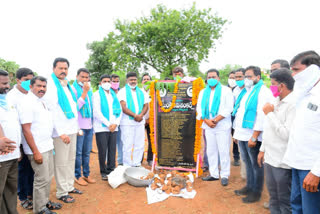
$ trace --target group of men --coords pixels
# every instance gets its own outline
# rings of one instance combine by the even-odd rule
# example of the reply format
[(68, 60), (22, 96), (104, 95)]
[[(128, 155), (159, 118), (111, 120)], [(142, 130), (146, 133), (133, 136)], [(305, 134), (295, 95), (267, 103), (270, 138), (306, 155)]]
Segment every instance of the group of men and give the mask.
[(246, 184), (243, 188), (235, 190), (236, 195), (243, 196), (242, 203), (252, 203), (260, 200), (264, 182), (264, 176), (266, 176), (266, 183), (270, 198), (268, 205), (272, 214), (285, 213), (320, 213), (320, 195), (319, 191), (320, 169), (320, 145), (319, 141), (320, 115), (319, 107), (320, 103), (320, 57), (315, 51), (307, 51), (299, 54), (292, 59), (290, 64), (284, 60), (277, 60), (272, 63), (270, 76), (271, 82), (270, 90), (263, 82), (260, 67), (250, 66), (245, 69), (241, 68), (230, 73), (228, 82), (229, 88), (220, 84), (219, 70), (211, 69), (207, 71), (206, 79), (207, 87), (200, 92), (197, 107), (197, 119), (202, 119), (206, 146), (206, 155), (208, 159), (209, 175), (201, 179), (205, 181), (213, 181), (221, 179), (222, 186), (228, 185), (230, 172), (230, 143), (234, 142), (233, 150), (235, 163), (239, 162), (238, 149), (239, 145), (241, 157), (245, 167)]
[[(53, 72), (47, 79), (41, 76), (36, 76), (29, 68), (21, 68), (16, 72), (17, 84), (10, 90), (10, 81), (8, 73), (4, 70), (0, 70), (0, 161), (0, 213), (17, 213), (17, 191), (23, 208), (31, 210), (35, 213), (56, 213), (51, 210), (57, 210), (62, 208), (62, 204), (53, 202), (49, 200), (51, 182), (54, 174), (56, 182), (56, 198), (66, 203), (76, 202), (72, 194), (82, 194), (82, 192), (74, 187), (74, 182), (84, 186), (97, 182), (90, 175), (90, 169), (89, 165), (93, 134), (95, 133), (99, 159), (100, 171), (102, 180), (108, 180), (108, 175), (116, 168), (116, 149), (118, 143), (118, 165), (135, 166), (141, 166), (144, 152), (145, 118), (148, 111), (149, 96), (144, 89), (137, 88), (137, 74), (131, 71), (127, 75), (127, 84), (119, 91), (119, 75), (110, 76), (106, 74), (101, 76), (97, 92), (93, 93), (90, 83), (90, 72), (84, 68), (79, 68), (75, 82), (71, 86), (67, 80), (69, 61), (64, 58), (56, 58), (53, 63)], [(148, 161), (152, 160), (152, 154)]]
[[(57, 188), (56, 197), (65, 203), (72, 203), (76, 200), (70, 195), (83, 193), (74, 187), (74, 181), (83, 186), (97, 182), (90, 175), (89, 161), (93, 135), (95, 133), (98, 152), (101, 180), (108, 180), (108, 175), (115, 169), (116, 165), (140, 166), (143, 159), (146, 128), (150, 142), (148, 118), (149, 95), (146, 89), (137, 87), (137, 74), (133, 72), (126, 73), (126, 86), (120, 89), (120, 79), (118, 75), (101, 75), (98, 90), (93, 93), (90, 84), (90, 72), (84, 68), (79, 69), (74, 83), (70, 85), (67, 79), (69, 64), (66, 58), (55, 58), (53, 65), (53, 72), (48, 79), (35, 75), (30, 69), (22, 68), (16, 72), (17, 83), (9, 93), (10, 84), (8, 72), (0, 70), (0, 174), (0, 213), (16, 213), (17, 191), (22, 205), (25, 209), (33, 209), (33, 213), (55, 213), (51, 210), (61, 209), (62, 204), (49, 201), (50, 185), (54, 174)], [(320, 160), (318, 156), (320, 149), (319, 139), (320, 117), (319, 109), (320, 85), (320, 57), (315, 51), (306, 51), (295, 56), (289, 65), (285, 60), (275, 60), (271, 66), (271, 83), (270, 90), (263, 82), (260, 68), (255, 66), (239, 69), (230, 73), (227, 87), (220, 83), (219, 70), (209, 69), (206, 74), (206, 88), (200, 92), (196, 108), (198, 120), (202, 119), (205, 143), (205, 162), (209, 170), (209, 175), (201, 180), (210, 181), (220, 180), (223, 186), (228, 185), (230, 173), (230, 148), (233, 141), (234, 165), (239, 165), (239, 147), (242, 161), (241, 167), (245, 170), (246, 184), (243, 188), (235, 190), (235, 194), (241, 196), (244, 203), (252, 203), (260, 200), (265, 176), (270, 198), (270, 213), (320, 213), (320, 195), (319, 190), (320, 168)], [(173, 77), (184, 76), (183, 68), (178, 67), (173, 70)], [(151, 80), (150, 74), (143, 74), (142, 84)], [(147, 160), (150, 165), (152, 160), (152, 152), (150, 143)], [(21, 155), (19, 148), (22, 144)]]

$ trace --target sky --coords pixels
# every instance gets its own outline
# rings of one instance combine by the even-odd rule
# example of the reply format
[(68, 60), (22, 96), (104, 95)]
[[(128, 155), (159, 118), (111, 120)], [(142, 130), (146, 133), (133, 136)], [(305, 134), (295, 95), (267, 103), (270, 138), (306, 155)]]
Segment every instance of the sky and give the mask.
[(84, 1), (80, 0), (57, 0), (53, 1), (39, 0), (0, 0), (0, 58), (10, 61), (14, 61), (22, 67), (28, 67), (40, 75), (47, 76), (51, 73), (53, 60), (57, 57), (66, 57), (70, 62), (68, 79), (75, 79), (76, 72), (80, 67), (84, 67), (90, 53), (85, 46), (89, 43), (102, 40), (110, 32), (114, 30), (114, 23), (115, 19), (132, 20), (150, 14), (150, 10), (158, 4), (163, 4), (168, 8), (177, 9), (190, 8), (195, 1), (198, 9), (211, 8), (213, 12), (229, 21), (224, 31), (222, 38), (217, 41), (215, 50), (211, 50), (208, 59), (199, 66), (203, 73), (211, 68), (222, 68), (227, 64), (246, 66), (255, 65), (268, 70), (272, 61), (279, 58), (290, 61), (297, 53), (307, 50), (314, 50), (320, 54), (320, 32), (319, 27), (320, 15), (319, 11), (320, 1), (316, 0), (195, 0), (119, 0), (115, 1), (99, 0)]

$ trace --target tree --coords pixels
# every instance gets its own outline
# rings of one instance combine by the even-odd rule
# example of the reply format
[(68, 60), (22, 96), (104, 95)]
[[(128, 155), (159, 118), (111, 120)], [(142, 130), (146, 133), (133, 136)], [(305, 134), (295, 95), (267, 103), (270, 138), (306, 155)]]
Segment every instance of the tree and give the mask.
[(151, 68), (161, 73), (161, 77), (172, 75), (171, 74), (172, 69), (176, 66), (186, 66), (189, 68), (196, 68), (200, 62), (208, 57), (209, 50), (215, 47), (215, 41), (221, 37), (223, 32), (223, 27), (228, 21), (211, 13), (211, 9), (198, 10), (194, 4), (191, 8), (179, 11), (178, 10), (168, 9), (164, 5), (159, 5), (155, 8), (151, 10), (151, 15), (143, 17), (131, 22), (117, 20), (115, 24), (116, 32), (112, 32), (107, 36), (112, 41), (104, 54), (109, 57), (114, 66), (115, 70), (134, 71), (148, 70)]
[(9, 74), (10, 81), (10, 85), (13, 86), (15, 83), (16, 85), (16, 81), (15, 74), (18, 69), (19, 69), (19, 65), (17, 64), (15, 63), (17, 62), (11, 61), (7, 61), (1, 58), (0, 59), (0, 69), (7, 71)]
[(218, 69), (220, 77), (220, 82), (224, 85), (228, 85), (228, 80), (229, 74), (230, 72), (238, 69), (242, 67), (241, 65), (236, 65), (226, 64), (224, 68)]
[(96, 87), (99, 83), (99, 79), (102, 74), (109, 74), (113, 73), (114, 70), (112, 64), (110, 60), (110, 56), (106, 51), (110, 46), (110, 44), (114, 42), (113, 41), (112, 34), (110, 34), (110, 36), (102, 41), (95, 41), (89, 44), (87, 44), (87, 48), (91, 51), (91, 53), (87, 62), (86, 61), (86, 66), (90, 73), (91, 78), (92, 86)]

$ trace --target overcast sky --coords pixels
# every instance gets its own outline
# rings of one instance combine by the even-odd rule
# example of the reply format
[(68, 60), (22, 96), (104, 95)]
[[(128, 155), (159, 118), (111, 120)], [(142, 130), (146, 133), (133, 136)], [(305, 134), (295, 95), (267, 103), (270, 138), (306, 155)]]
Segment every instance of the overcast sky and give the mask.
[[(115, 1), (99, 0), (82, 1), (64, 0), (48, 1), (44, 0), (0, 0), (0, 57), (8, 61), (14, 61), (22, 67), (28, 67), (39, 74), (46, 76), (52, 72), (52, 63), (55, 57), (66, 57), (71, 63), (68, 79), (74, 79), (78, 68), (83, 67), (89, 56), (89, 52), (86, 48), (86, 44), (96, 40), (102, 40), (109, 32), (114, 30), (114, 22), (117, 18), (131, 20), (149, 14), (150, 9), (161, 3), (170, 8), (181, 9), (190, 7), (194, 1), (190, 0), (119, 0)], [(281, 58), (289, 60), (299, 52), (312, 49), (320, 53), (320, 32), (319, 28), (320, 14), (320, 0), (228, 0), (196, 0), (197, 8), (210, 8), (220, 16), (230, 21), (222, 37), (218, 42), (216, 50), (211, 52), (207, 62), (202, 63), (200, 68), (204, 72), (210, 68), (220, 68), (227, 64), (238, 64), (243, 66), (256, 65), (268, 69), (274, 59)]]

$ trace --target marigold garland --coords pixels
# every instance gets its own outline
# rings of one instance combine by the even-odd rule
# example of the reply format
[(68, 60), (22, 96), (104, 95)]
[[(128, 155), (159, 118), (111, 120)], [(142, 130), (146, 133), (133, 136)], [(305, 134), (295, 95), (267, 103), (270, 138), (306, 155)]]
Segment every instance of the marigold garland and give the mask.
[[(155, 90), (155, 85), (157, 82), (157, 80), (151, 82), (150, 87), (150, 94), (151, 98), (150, 107), (149, 119), (150, 129), (150, 136), (152, 151), (154, 155), (155, 153), (156, 159), (157, 160), (158, 160), (156, 147), (155, 142), (154, 128), (153, 124), (155, 119), (154, 104), (156, 98), (160, 107), (163, 112), (170, 112), (175, 106), (176, 99), (176, 95), (173, 96), (171, 106), (167, 109), (164, 108), (163, 105), (160, 95), (160, 91), (159, 90)], [(197, 162), (197, 157), (200, 152), (201, 148), (201, 144), (202, 130), (201, 126), (203, 121), (201, 120), (196, 120), (195, 138), (194, 149), (194, 161)], [(193, 81), (192, 100), (192, 105), (196, 105), (197, 103), (199, 93), (204, 87), (205, 86), (203, 81), (201, 78), (197, 78), (197, 79)], [(178, 93), (178, 85), (180, 82), (180, 80), (175, 83), (174, 94)], [(198, 170), (198, 175), (202, 175), (203, 171), (200, 164), (197, 165), (199, 165)]]

